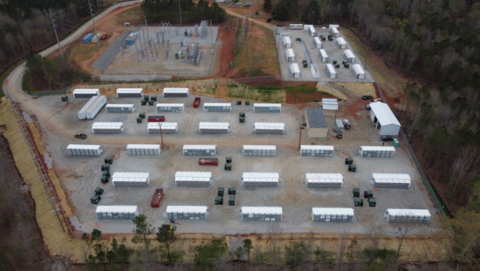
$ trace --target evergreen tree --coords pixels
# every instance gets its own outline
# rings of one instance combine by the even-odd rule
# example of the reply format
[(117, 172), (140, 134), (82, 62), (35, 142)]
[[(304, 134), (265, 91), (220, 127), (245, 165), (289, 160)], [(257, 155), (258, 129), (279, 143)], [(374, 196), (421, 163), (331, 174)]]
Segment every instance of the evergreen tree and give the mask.
[(273, 6), (271, 2), (271, 0), (264, 0), (263, 8), (265, 11), (269, 11), (271, 10)]
[(281, 1), (275, 6), (272, 12), (272, 18), (279, 21), (285, 21), (289, 19), (291, 15), (289, 5), (290, 4), (286, 1)]

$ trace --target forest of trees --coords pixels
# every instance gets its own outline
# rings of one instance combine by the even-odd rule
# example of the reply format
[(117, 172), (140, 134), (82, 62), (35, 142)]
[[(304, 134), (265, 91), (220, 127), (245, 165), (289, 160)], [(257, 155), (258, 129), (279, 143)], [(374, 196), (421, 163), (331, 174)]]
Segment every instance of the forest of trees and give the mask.
[(142, 4), (142, 9), (148, 21), (151, 22), (157, 23), (161, 21), (168, 21), (172, 23), (179, 24), (180, 22), (179, 9), (179, 5), (178, 1), (180, 1), (182, 14), (182, 23), (200, 23), (201, 20), (212, 20), (213, 23), (222, 23), (226, 18), (226, 13), (224, 9), (219, 6), (215, 1), (210, 7), (207, 0), (201, 0), (195, 5), (192, 0), (167, 0), (163, 1), (145, 0)]

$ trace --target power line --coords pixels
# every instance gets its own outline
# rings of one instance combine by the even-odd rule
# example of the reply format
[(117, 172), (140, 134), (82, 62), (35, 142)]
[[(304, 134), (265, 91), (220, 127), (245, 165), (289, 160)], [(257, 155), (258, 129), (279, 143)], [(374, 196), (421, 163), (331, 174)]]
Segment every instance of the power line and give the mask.
[(89, 0), (88, 1), (88, 3), (91, 16), (94, 28), (95, 36), (97, 43), (98, 47), (100, 47), (98, 34), (97, 33), (96, 27), (93, 14), (92, 5), (91, 5)]
[(49, 12), (51, 20), (54, 30), (55, 35), (59, 48), (59, 49), (63, 60), (64, 58), (64, 57), (60, 42), (59, 41), (57, 33), (56, 28), (55, 22), (52, 16), (52, 14), (49, 8)]

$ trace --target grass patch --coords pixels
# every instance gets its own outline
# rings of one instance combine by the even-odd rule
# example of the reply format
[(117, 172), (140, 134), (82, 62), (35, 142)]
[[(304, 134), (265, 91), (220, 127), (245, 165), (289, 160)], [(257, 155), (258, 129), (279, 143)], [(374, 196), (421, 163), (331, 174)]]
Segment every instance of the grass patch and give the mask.
[(79, 42), (76, 43), (71, 45), (68, 51), (69, 58), (71, 62), (74, 58), (84, 59), (88, 59), (92, 57), (95, 52), (97, 47), (92, 46), (85, 45)]
[(312, 87), (307, 85), (302, 85), (298, 86), (285, 86), (284, 89), (289, 92), (292, 93), (298, 93), (309, 94), (314, 93), (317, 91), (316, 87)]
[(242, 84), (237, 84), (230, 81), (227, 85), (227, 97), (233, 98), (264, 102), (275, 103), (285, 103), (286, 99), (285, 91), (281, 87), (277, 86), (270, 85), (262, 86), (250, 86)]
[(29, 73), (25, 73), (22, 79), (22, 88), (26, 93), (30, 94), (35, 91), (30, 85), (29, 83), (30, 81), (30, 75)]
[[(2, 73), (0, 76), (0, 82), (2, 86), (5, 80), (11, 73), (11, 72), (21, 64), (23, 63), (23, 59), (22, 61), (18, 61), (17, 63), (13, 65)], [(3, 92), (3, 88), (0, 88), (0, 98), (5, 96)]]

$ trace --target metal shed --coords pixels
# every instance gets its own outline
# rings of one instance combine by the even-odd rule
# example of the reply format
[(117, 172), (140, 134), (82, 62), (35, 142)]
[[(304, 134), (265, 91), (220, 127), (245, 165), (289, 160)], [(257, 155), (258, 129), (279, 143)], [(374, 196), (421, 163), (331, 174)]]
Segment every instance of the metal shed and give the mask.
[(279, 103), (254, 103), (253, 105), (253, 109), (255, 113), (281, 113), (281, 104)]
[(101, 96), (92, 96), (88, 102), (84, 105), (78, 113), (78, 118), (81, 119), (94, 119), (95, 117), (98, 113), (105, 105), (107, 101), (106, 97), (103, 95), (99, 95)]
[(407, 189), (411, 187), (411, 178), (408, 174), (384, 173), (373, 173), (372, 176), (371, 184), (376, 188), (400, 188)]
[(344, 131), (344, 127), (342, 119), (335, 119), (334, 126), (335, 131), (338, 133), (343, 133)]
[(94, 122), (92, 125), (92, 132), (95, 134), (119, 134), (123, 132), (124, 131), (124, 127), (122, 122)]
[(143, 97), (143, 89), (141, 88), (118, 88), (116, 91), (117, 97), (120, 98), (128, 98)]
[(322, 43), (319, 37), (314, 37), (313, 41), (315, 48), (321, 49), (322, 47)]
[(285, 48), (291, 48), (292, 46), (291, 40), (290, 37), (286, 36), (284, 37), (283, 38), (283, 44)]
[(291, 63), (290, 66), (290, 72), (293, 78), (300, 78), (300, 71), (299, 67), (297, 63)]
[(312, 188), (339, 188), (343, 187), (344, 179), (341, 173), (306, 173), (306, 178), (305, 180), (307, 187)]
[(354, 209), (352, 208), (344, 208), (326, 207), (328, 208), (322, 207), (313, 207), (312, 210), (312, 218), (313, 222), (352, 222), (354, 215)]
[(304, 115), (307, 126), (306, 125), (307, 133), (309, 138), (326, 138), (328, 133), (328, 126), (326, 122), (324, 114), (322, 109), (317, 107), (310, 107), (304, 109)]
[(323, 110), (338, 110), (338, 100), (335, 98), (322, 98), (322, 104)]
[(183, 148), (183, 155), (186, 156), (215, 156), (217, 151), (217, 149), (216, 145), (184, 145)]
[(177, 171), (175, 174), (175, 181), (174, 181), (177, 186), (191, 186), (202, 187), (209, 186), (211, 185), (213, 181), (211, 172), (203, 172), (183, 171)]
[(326, 64), (325, 68), (327, 75), (329, 79), (335, 79), (337, 78), (337, 74), (333, 66), (334, 65), (327, 63), (329, 64)]
[(231, 112), (232, 108), (232, 107), (231, 103), (204, 103), (204, 111), (207, 112)]
[(391, 146), (361, 146), (359, 150), (359, 152), (360, 156), (365, 157), (394, 157), (396, 152), (395, 148)]
[(156, 106), (157, 112), (179, 113), (185, 112), (184, 111), (184, 104), (182, 103), (157, 103)]
[(356, 79), (365, 79), (365, 72), (361, 66), (360, 64), (356, 64), (352, 65), (352, 71)]
[(276, 187), (278, 186), (280, 182), (279, 175), (278, 173), (270, 172), (244, 172), (242, 175), (242, 179), (241, 179), (244, 186), (249, 187)]
[(403, 223), (421, 223), (428, 224), (431, 218), (431, 215), (428, 209), (401, 209), (387, 208), (384, 214), (384, 218), (389, 222), (394, 223), (392, 222)]
[(69, 155), (82, 156), (96, 156), (100, 155), (103, 151), (102, 147), (99, 145), (95, 145), (75, 144), (69, 144), (67, 147), (67, 152)]
[(314, 25), (313, 27), (312, 25), (308, 27), (308, 31), (310, 36), (313, 37), (317, 36), (316, 35), (316, 31), (314, 27)]
[(327, 157), (325, 156), (332, 157), (334, 154), (334, 146), (326, 145), (301, 145), (299, 154), (302, 156), (312, 156)]
[(97, 218), (101, 220), (105, 219), (118, 220), (133, 220), (139, 214), (138, 211), (138, 207), (135, 205), (102, 205), (96, 207), (96, 214)]
[(337, 37), (339, 38), (336, 38), (336, 43), (340, 49), (345, 49), (347, 44), (346, 43), (345, 39), (341, 37)]
[(135, 108), (134, 104), (107, 104), (106, 107), (106, 111), (109, 113), (131, 113), (135, 112)]
[(257, 134), (284, 134), (285, 124), (283, 123), (262, 122), (255, 122), (254, 125), (253, 132)]
[(160, 155), (161, 151), (161, 149), (159, 144), (128, 144), (126, 150), (127, 150), (127, 154), (132, 155)]
[(395, 116), (390, 108), (386, 103), (378, 102), (369, 103), (371, 108), (370, 117), (377, 129), (380, 129), (379, 135), (399, 136), (398, 135), (400, 131), (401, 125)]
[(227, 122), (200, 122), (199, 125), (199, 132), (203, 134), (228, 134), (230, 131), (230, 124)]
[(242, 151), (244, 156), (276, 156), (276, 146), (274, 145), (243, 145)]
[(241, 209), (242, 220), (247, 221), (251, 220), (255, 221), (281, 221), (283, 218), (283, 212), (282, 207), (259, 207), (243, 206)]
[(177, 220), (207, 220), (209, 212), (208, 211), (208, 207), (206, 206), (176, 206), (168, 205), (166, 209), (166, 211), (164, 215), (165, 216), (170, 219)]
[(319, 56), (322, 63), (325, 63), (329, 61), (329, 59), (328, 55), (324, 49), (320, 49), (319, 52)]
[(286, 51), (286, 56), (287, 62), (294, 62), (295, 60), (295, 55), (293, 49), (289, 48)]
[(162, 133), (163, 134), (174, 134), (178, 132), (178, 123), (176, 122), (151, 122), (147, 124), (147, 133), (150, 134), (160, 134), (160, 128)]
[(141, 187), (148, 186), (148, 185), (150, 181), (150, 174), (147, 172), (115, 172), (112, 176), (112, 185), (115, 187)]
[(339, 32), (337, 28), (333, 26), (331, 26), (329, 27), (330, 31), (330, 32), (334, 38), (338, 38), (339, 36)]
[(73, 91), (73, 97), (76, 98), (90, 98), (94, 96), (100, 96), (100, 90), (98, 89), (76, 89), (74, 90)]
[(189, 88), (164, 88), (163, 91), (163, 96), (166, 97), (188, 97), (189, 95)]

